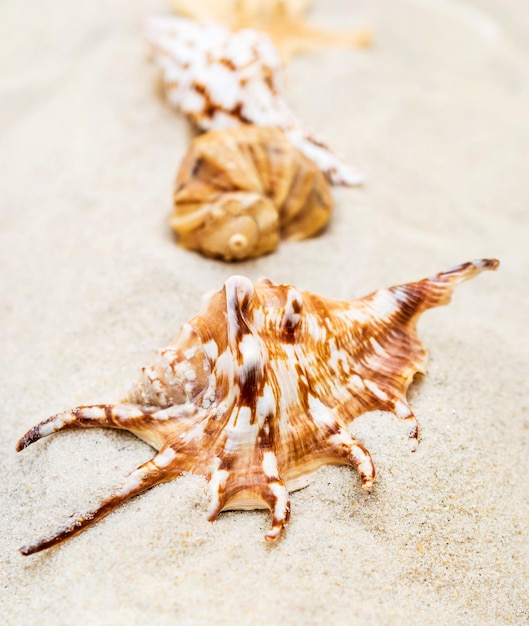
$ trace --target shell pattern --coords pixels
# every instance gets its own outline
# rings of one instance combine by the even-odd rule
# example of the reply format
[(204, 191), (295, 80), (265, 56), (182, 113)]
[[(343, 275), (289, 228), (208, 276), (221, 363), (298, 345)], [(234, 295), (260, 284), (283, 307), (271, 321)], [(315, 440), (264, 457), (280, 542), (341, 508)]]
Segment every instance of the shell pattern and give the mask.
[(291, 145), (281, 129), (242, 125), (235, 128), (210, 131), (194, 139), (177, 177), (174, 199), (174, 213), (169, 222), (185, 248), (197, 250), (208, 256), (217, 257), (230, 261), (259, 256), (276, 249), (280, 236), (290, 240), (307, 238), (319, 232), (329, 219), (332, 203), (330, 187), (325, 177), (311, 161)]
[(334, 185), (353, 185), (363, 183), (363, 177), (354, 171), (319, 138), (314, 136), (299, 120), (291, 110), (282, 95), (282, 61), (275, 47), (265, 34), (253, 29), (245, 29), (233, 33), (219, 24), (211, 23), (201, 24), (192, 20), (170, 16), (149, 18), (146, 28), (146, 37), (150, 44), (155, 61), (160, 68), (168, 101), (181, 110), (202, 130), (234, 127), (242, 123), (283, 128), (289, 140), (321, 169)]
[(454, 286), (486, 269), (496, 269), (497, 260), (482, 260), (466, 263), (427, 279), (382, 290), (352, 302), (332, 300), (264, 279), (254, 283), (242, 276), (229, 277), (222, 289), (205, 299), (202, 311), (183, 326), (172, 343), (160, 351), (153, 365), (143, 369), (141, 380), (123, 404), (82, 406), (49, 418), (28, 431), (16, 445), (19, 451), (41, 438), (66, 428), (107, 427), (128, 430), (159, 451), (155, 456), (130, 474), (121, 488), (104, 500), (97, 509), (74, 520), (68, 527), (23, 548), (22, 554), (31, 554), (73, 536), (132, 497), (157, 484), (189, 472), (204, 476), (209, 483), (211, 498), (208, 518), (213, 521), (222, 510), (270, 508), (273, 522), (265, 539), (277, 540), (290, 516), (289, 492), (306, 485), (311, 474), (325, 463), (351, 465), (359, 474), (363, 489), (371, 489), (376, 472), (369, 451), (349, 433), (347, 426), (360, 414), (377, 409), (391, 412), (408, 423), (412, 450), (416, 447), (418, 436), (417, 422), (406, 400), (407, 389), (416, 372), (424, 371), (426, 353), (416, 333), (417, 318), (427, 309), (449, 302)]

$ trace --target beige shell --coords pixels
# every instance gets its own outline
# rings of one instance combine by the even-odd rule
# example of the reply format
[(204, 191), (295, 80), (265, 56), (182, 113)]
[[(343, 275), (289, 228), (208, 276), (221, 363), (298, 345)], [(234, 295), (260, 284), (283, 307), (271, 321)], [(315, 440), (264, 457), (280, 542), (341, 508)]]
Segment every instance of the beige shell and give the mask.
[(223, 24), (233, 30), (239, 30), (243, 28), (251, 28), (266, 32), (270, 37), (286, 61), (295, 54), (325, 47), (365, 47), (371, 44), (371, 33), (365, 29), (359, 29), (352, 31), (331, 31), (312, 25), (304, 18), (313, 2), (309, 0), (240, 0), (171, 0), (172, 7), (178, 14), (204, 21), (215, 21)]
[(330, 186), (325, 177), (312, 162), (289, 143), (281, 129), (243, 125), (236, 128), (208, 132), (194, 139), (178, 173), (174, 198), (174, 213), (169, 223), (178, 235), (181, 245), (189, 249), (197, 250), (208, 256), (233, 261), (259, 256), (275, 249), (280, 238), (297, 240), (309, 237), (320, 231), (328, 221), (332, 205)]
[(127, 500), (153, 486), (189, 472), (206, 477), (210, 488), (209, 520), (214, 520), (222, 510), (268, 508), (272, 511), (272, 525), (265, 539), (277, 540), (290, 516), (289, 492), (306, 485), (314, 471), (324, 464), (345, 464), (357, 469), (364, 490), (371, 490), (376, 471), (368, 450), (349, 433), (348, 426), (356, 417), (373, 410), (390, 411), (408, 424), (412, 451), (416, 448), (418, 436), (417, 421), (405, 397), (415, 373), (424, 371), (426, 354), (415, 329), (419, 316), (429, 308), (448, 303), (455, 285), (499, 264), (495, 259), (469, 262), (427, 279), (381, 290), (354, 302), (331, 300), (262, 278), (254, 285), (246, 277), (234, 276), (204, 302), (203, 310), (184, 325), (172, 343), (160, 351), (154, 365), (143, 369), (142, 377), (131, 395), (121, 404), (84, 406), (53, 416), (29, 430), (18, 442), (19, 451), (41, 438), (67, 428), (102, 426), (128, 430), (159, 451), (155, 456), (130, 474), (123, 486), (88, 514), (77, 517), (65, 528), (21, 549), (22, 554), (30, 554), (54, 545), (80, 532)]
[(220, 22), (229, 26), (241, 15), (252, 17), (273, 16), (280, 8), (290, 17), (300, 17), (305, 14), (313, 4), (313, 0), (266, 0), (266, 3), (261, 0), (170, 0), (171, 7), (179, 14), (204, 21), (210, 20)]

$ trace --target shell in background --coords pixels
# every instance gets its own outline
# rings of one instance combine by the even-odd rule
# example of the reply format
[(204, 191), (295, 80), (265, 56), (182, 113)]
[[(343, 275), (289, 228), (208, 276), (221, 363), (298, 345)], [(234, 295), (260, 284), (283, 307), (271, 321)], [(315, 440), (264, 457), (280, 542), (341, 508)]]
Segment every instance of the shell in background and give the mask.
[(281, 129), (243, 125), (236, 128), (210, 131), (194, 139), (177, 176), (174, 199), (174, 213), (170, 220), (171, 226), (179, 236), (179, 244), (209, 256), (231, 261), (260, 256), (275, 249), (280, 238), (298, 240), (312, 236), (322, 229), (328, 221), (332, 205), (332, 198), (329, 183), (315, 165), (289, 142)]
[(347, 464), (358, 471), (363, 489), (371, 490), (375, 476), (374, 464), (367, 449), (349, 433), (348, 426), (356, 417), (373, 410), (390, 411), (408, 424), (412, 451), (417, 447), (418, 426), (405, 394), (416, 372), (424, 372), (426, 353), (416, 331), (417, 320), (425, 310), (448, 303), (455, 286), (481, 272), (497, 268), (499, 261), (485, 259), (463, 264), (427, 279), (381, 290), (353, 302), (331, 300), (262, 278), (254, 285), (247, 277), (229, 277), (222, 289), (206, 298), (202, 311), (187, 322), (170, 345), (160, 351), (153, 365), (143, 369), (141, 380), (122, 404), (84, 406), (53, 416), (29, 430), (16, 445), (19, 451), (41, 438), (63, 429), (99, 426), (129, 430), (160, 452), (129, 475), (124, 484), (90, 513), (75, 517), (66, 528), (20, 550), (26, 555), (48, 548), (76, 534), (134, 496), (155, 485), (189, 472), (206, 477), (210, 488), (209, 520), (214, 520), (222, 510), (270, 508), (273, 522), (265, 538), (272, 541), (279, 537), (290, 516), (289, 492), (307, 485), (313, 472), (325, 464)]
[(234, 127), (243, 123), (282, 128), (291, 142), (323, 171), (331, 182), (338, 185), (355, 185), (363, 182), (363, 177), (355, 172), (318, 137), (314, 136), (298, 119), (288, 106), (282, 95), (282, 62), (277, 50), (266, 35), (255, 30), (246, 29), (233, 33), (218, 24), (201, 24), (189, 19), (174, 17), (152, 17), (147, 22), (146, 33), (155, 61), (160, 68), (168, 102), (181, 110), (202, 130)]
[(215, 21), (229, 26), (233, 26), (233, 20), (237, 19), (240, 14), (254, 17), (271, 16), (280, 6), (289, 17), (300, 17), (306, 14), (313, 4), (313, 0), (266, 0), (266, 3), (261, 0), (170, 0), (170, 4), (174, 11), (184, 16), (204, 21)]
[(352, 31), (332, 31), (319, 28), (310, 24), (305, 16), (313, 2), (306, 0), (238, 0), (171, 0), (171, 5), (178, 14), (204, 21), (216, 21), (235, 31), (244, 28), (253, 28), (267, 33), (285, 60), (296, 54), (326, 47), (365, 47), (371, 44), (371, 33), (363, 28)]

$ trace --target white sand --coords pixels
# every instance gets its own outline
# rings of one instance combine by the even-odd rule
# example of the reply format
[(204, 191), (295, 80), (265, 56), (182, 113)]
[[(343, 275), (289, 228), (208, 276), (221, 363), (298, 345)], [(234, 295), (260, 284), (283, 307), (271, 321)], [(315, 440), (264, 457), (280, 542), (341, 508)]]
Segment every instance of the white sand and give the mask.
[[(330, 139), (369, 179), (363, 190), (337, 190), (334, 220), (323, 237), (298, 244), (283, 244), (274, 255), (235, 267), (206, 260), (177, 246), (166, 226), (174, 175), (192, 134), (186, 121), (155, 95), (155, 70), (146, 60), (140, 24), (146, 15), (167, 10), (163, 0), (96, 2), (6, 0), (0, 4), (0, 147), (2, 304), (0, 458), (2, 462), (0, 616), (1, 624), (216, 624), (466, 624), (529, 624), (528, 580), (529, 462), (529, 219), (529, 23), (525, 0), (476, 0), (469, 5), (443, 0), (319, 1), (313, 18), (328, 26), (371, 25), (377, 42), (369, 52), (331, 51), (296, 59), (289, 68), (288, 98), (294, 110)], [(135, 379), (138, 371), (197, 308), (203, 292), (219, 287), (232, 272), (288, 282), (329, 296), (351, 299), (390, 284), (419, 278), (481, 255), (499, 257), (502, 268), (459, 287), (451, 306), (427, 313), (419, 326), (430, 355), (429, 375), (410, 390), (410, 401), (423, 429), (419, 452), (410, 455), (403, 425), (388, 414), (369, 414), (353, 424), (352, 430), (372, 452), (379, 473), (373, 494), (361, 494), (357, 477), (347, 468), (323, 468), (312, 485), (292, 495), (292, 522), (279, 544), (265, 545), (268, 512), (224, 513), (214, 525), (206, 522), (206, 485), (193, 476), (154, 488), (72, 540), (34, 557), (21, 557), (17, 548), (66, 523), (70, 514), (90, 509), (153, 451), (128, 433), (98, 430), (62, 433), (16, 454), (15, 443), (27, 428), (54, 412), (82, 403), (116, 401)]]

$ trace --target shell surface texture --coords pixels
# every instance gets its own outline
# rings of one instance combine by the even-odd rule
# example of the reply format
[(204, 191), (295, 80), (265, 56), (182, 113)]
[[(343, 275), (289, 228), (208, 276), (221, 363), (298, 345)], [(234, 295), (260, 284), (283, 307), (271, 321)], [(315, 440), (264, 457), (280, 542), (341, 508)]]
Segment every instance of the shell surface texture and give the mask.
[(210, 131), (194, 139), (177, 176), (174, 198), (174, 212), (169, 223), (178, 235), (180, 244), (189, 249), (197, 250), (208, 256), (233, 261), (259, 256), (275, 249), (280, 238), (298, 240), (312, 236), (322, 229), (329, 219), (332, 203), (330, 185), (319, 169), (287, 140), (281, 129), (242, 125), (236, 128)]
[(408, 423), (412, 451), (417, 447), (418, 433), (417, 421), (405, 398), (414, 374), (424, 371), (426, 353), (416, 333), (417, 318), (427, 309), (448, 303), (456, 285), (487, 269), (496, 269), (499, 261), (486, 259), (466, 263), (424, 280), (383, 289), (353, 302), (331, 300), (262, 278), (254, 284), (244, 276), (231, 276), (220, 290), (205, 299), (202, 311), (185, 323), (172, 343), (160, 351), (153, 365), (143, 369), (140, 381), (122, 404), (81, 406), (53, 416), (30, 429), (16, 445), (19, 451), (38, 440), (66, 428), (107, 427), (128, 430), (158, 450), (155, 456), (132, 472), (121, 487), (90, 512), (75, 519), (65, 528), (21, 549), (26, 555), (48, 548), (76, 534), (137, 494), (188, 472), (206, 477), (210, 491), (209, 519), (214, 521), (222, 510), (270, 508), (273, 524), (264, 537), (271, 542), (279, 537), (290, 516), (289, 492), (307, 485), (313, 472), (325, 464), (347, 464), (358, 472), (363, 490), (371, 490), (376, 471), (368, 450), (348, 432), (348, 425), (359, 415), (375, 409), (389, 411)]
[(146, 35), (155, 61), (161, 70), (165, 93), (169, 103), (182, 111), (202, 130), (234, 127), (243, 123), (269, 127), (281, 127), (291, 142), (323, 171), (333, 184), (349, 186), (363, 183), (363, 176), (352, 169), (322, 140), (305, 127), (292, 111), (282, 95), (283, 83), (282, 60), (277, 50), (267, 35), (254, 29), (244, 29), (234, 33), (219, 24), (198, 22), (173, 16), (151, 17), (146, 24)]

